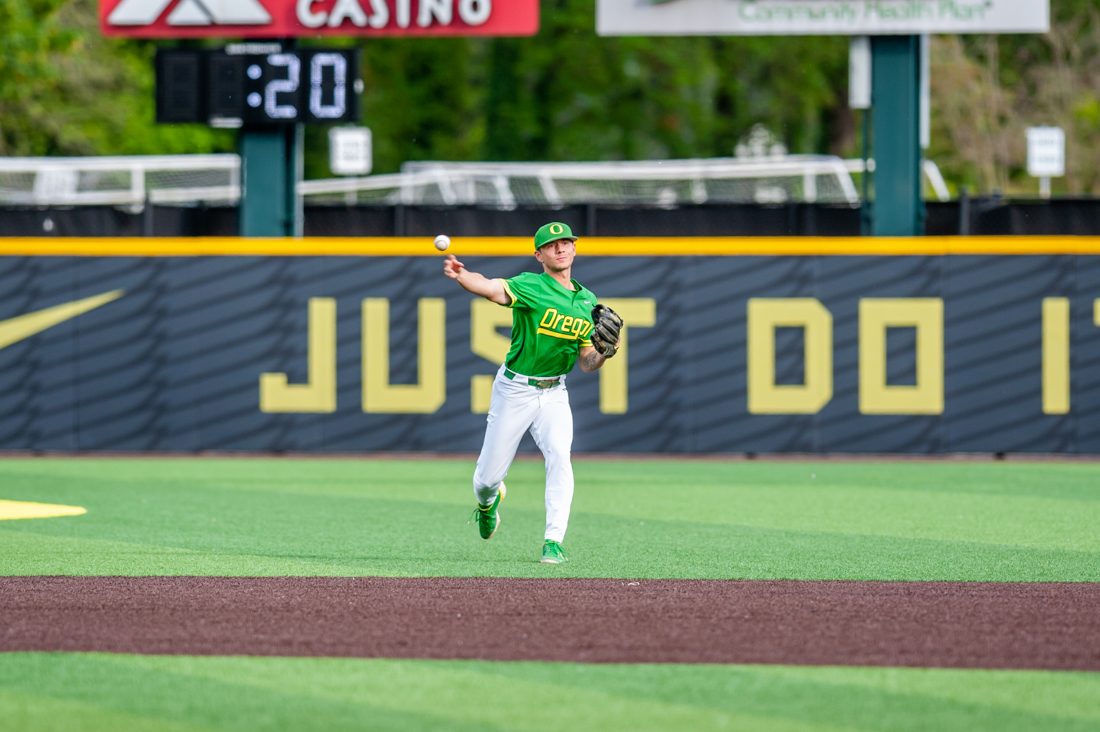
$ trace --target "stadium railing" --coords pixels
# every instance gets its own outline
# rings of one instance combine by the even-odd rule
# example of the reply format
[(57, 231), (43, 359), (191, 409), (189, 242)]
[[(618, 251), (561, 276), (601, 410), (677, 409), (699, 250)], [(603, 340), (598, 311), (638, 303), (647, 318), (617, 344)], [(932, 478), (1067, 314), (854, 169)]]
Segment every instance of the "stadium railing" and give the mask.
[[(683, 205), (753, 203), (757, 204), (818, 203), (858, 206), (861, 200), (851, 174), (863, 172), (863, 161), (816, 155), (786, 155), (765, 157), (575, 163), (493, 163), (407, 162), (399, 174), (313, 180), (299, 183), (298, 192), (308, 204), (367, 205), (478, 205), (510, 210), (520, 206), (558, 206), (579, 204), (673, 206)], [(240, 157), (232, 154), (202, 155), (29, 158), (0, 158), (0, 205), (127, 205), (138, 212), (147, 204), (177, 204), (236, 205), (240, 197)], [(951, 197), (934, 162), (925, 160), (925, 175), (940, 201)]]
[(557, 206), (578, 204), (671, 206), (710, 203), (777, 203), (796, 202), (859, 205), (860, 195), (850, 175), (854, 167), (862, 168), (862, 161), (847, 161), (835, 156), (789, 155), (754, 158), (726, 158), (649, 161), (530, 163), (478, 163), (426, 161), (406, 162), (398, 174), (304, 181), (297, 190), (309, 203), (407, 205), (477, 205), (511, 209), (521, 206)]
[(187, 204), (236, 205), (240, 197), (240, 157), (234, 154), (203, 155), (68, 157), (0, 157), (0, 204), (46, 206), (127, 205), (138, 212), (147, 204)]

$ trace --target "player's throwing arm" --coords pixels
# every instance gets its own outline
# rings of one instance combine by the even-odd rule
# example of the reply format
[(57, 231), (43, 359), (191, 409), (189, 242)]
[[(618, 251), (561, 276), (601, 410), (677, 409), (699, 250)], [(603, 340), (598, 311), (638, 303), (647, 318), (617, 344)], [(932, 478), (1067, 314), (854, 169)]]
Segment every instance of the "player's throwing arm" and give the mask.
[(504, 286), (500, 280), (489, 279), (478, 273), (467, 270), (464, 264), (453, 255), (448, 255), (445, 260), (444, 267), (444, 274), (448, 277), (457, 280), (462, 287), (468, 291), (498, 304), (507, 306), (510, 302)]
[(508, 279), (491, 279), (470, 270), (452, 254), (445, 259), (443, 273), (471, 293), (514, 310), (510, 352), (494, 380), (485, 438), (473, 479), (478, 505), (471, 520), (476, 519), (482, 537), (489, 540), (500, 527), (499, 505), (506, 494), (505, 479), (524, 432), (529, 431), (546, 459), (546, 524), (541, 562), (555, 565), (567, 561), (561, 543), (565, 536), (575, 481), (570, 460), (573, 424), (565, 380), (575, 362), (586, 372), (593, 372), (617, 352), (623, 321), (613, 310), (598, 304), (596, 296), (570, 276), (576, 252), (576, 239), (567, 225), (555, 222), (541, 227), (535, 235), (535, 259), (542, 265), (543, 273), (523, 273)]

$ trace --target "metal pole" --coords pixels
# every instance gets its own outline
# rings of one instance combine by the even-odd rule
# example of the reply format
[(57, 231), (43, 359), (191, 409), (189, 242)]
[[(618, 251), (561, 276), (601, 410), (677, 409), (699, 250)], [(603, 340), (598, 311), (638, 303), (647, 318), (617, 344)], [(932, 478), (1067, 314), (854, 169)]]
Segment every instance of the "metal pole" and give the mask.
[(304, 205), (302, 196), (298, 195), (297, 186), (303, 179), (304, 167), (304, 124), (298, 123), (287, 128), (287, 191), (287, 206), (288, 218), (285, 235), (297, 238), (302, 238), (304, 234)]
[(405, 237), (405, 214), (406, 212), (404, 203), (397, 203), (394, 208), (394, 237)]
[(239, 145), (242, 162), (242, 190), (240, 206), (240, 235), (247, 237), (283, 237), (288, 235), (287, 226), (290, 221), (287, 188), (288, 169), (287, 158), (288, 147), (285, 128), (242, 128)]
[(869, 160), (870, 158), (871, 108), (862, 110), (862, 147), (861, 154), (863, 165), (863, 172), (861, 178), (862, 195), (861, 200), (861, 235), (868, 236), (872, 233), (872, 203), (869, 192), (871, 175)]
[(959, 191), (959, 236), (970, 236), (970, 200), (967, 187), (964, 184)]
[(873, 127), (875, 170), (875, 200), (872, 219), (872, 235), (877, 236), (918, 236), (924, 232), (924, 209), (921, 194), (920, 99), (921, 62), (920, 36), (909, 36), (878, 36), (872, 39), (872, 62), (874, 114)]
[(146, 190), (143, 211), (142, 223), (143, 225), (143, 236), (147, 238), (154, 236), (154, 212), (153, 205), (148, 190)]

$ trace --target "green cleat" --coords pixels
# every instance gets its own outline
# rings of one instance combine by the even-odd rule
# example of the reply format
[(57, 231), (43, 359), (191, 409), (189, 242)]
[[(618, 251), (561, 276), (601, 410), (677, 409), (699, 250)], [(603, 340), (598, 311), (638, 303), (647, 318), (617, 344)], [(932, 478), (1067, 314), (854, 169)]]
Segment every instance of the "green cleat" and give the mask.
[(476, 518), (480, 534), (483, 539), (490, 539), (496, 532), (500, 524), (500, 516), (498, 510), (499, 505), (506, 494), (506, 486), (502, 483), (499, 490), (498, 495), (492, 504), (487, 507), (480, 506), (475, 510), (471, 520), (472, 521)]
[(560, 543), (552, 540), (545, 540), (543, 548), (541, 563), (556, 564), (564, 563), (568, 560)]

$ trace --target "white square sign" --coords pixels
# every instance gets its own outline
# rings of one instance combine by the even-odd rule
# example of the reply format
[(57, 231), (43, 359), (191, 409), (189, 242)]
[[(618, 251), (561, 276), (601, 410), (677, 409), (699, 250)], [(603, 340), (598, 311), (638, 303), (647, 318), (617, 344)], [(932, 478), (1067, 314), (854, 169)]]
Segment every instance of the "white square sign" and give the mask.
[(1042, 178), (1053, 177), (1061, 177), (1065, 175), (1065, 138), (1064, 131), (1058, 127), (1036, 127), (1027, 129), (1027, 166), (1029, 175)]
[(605, 36), (701, 35), (902, 35), (938, 33), (1042, 33), (1049, 31), (1049, 0), (597, 0), (597, 32)]
[(365, 175), (371, 172), (372, 166), (372, 141), (370, 128), (360, 127), (334, 127), (329, 130), (330, 160), (330, 169), (333, 174), (340, 175)]

